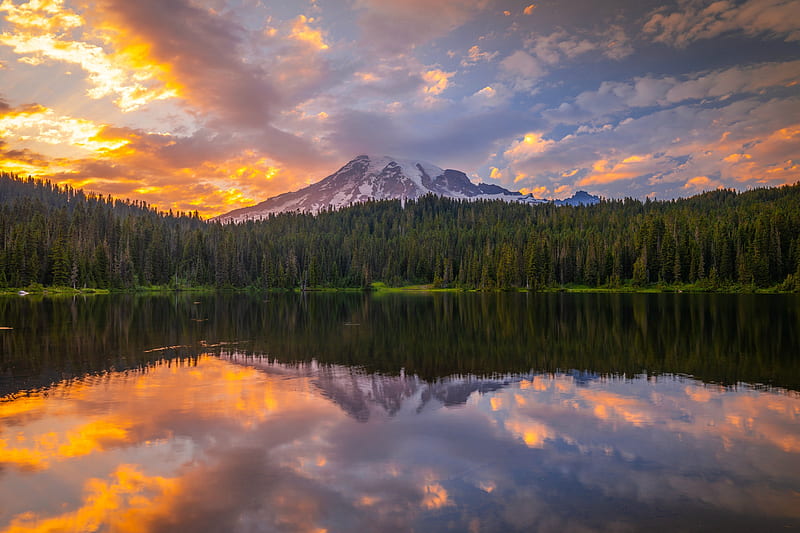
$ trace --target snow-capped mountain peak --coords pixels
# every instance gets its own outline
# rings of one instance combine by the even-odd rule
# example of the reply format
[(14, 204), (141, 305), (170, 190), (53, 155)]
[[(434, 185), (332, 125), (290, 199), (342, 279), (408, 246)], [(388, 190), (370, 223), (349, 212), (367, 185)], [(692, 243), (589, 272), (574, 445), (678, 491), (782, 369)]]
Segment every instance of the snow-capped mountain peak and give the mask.
[[(316, 213), (325, 209), (338, 209), (356, 203), (371, 200), (398, 199), (415, 199), (428, 194), (461, 199), (497, 199), (535, 204), (548, 202), (517, 192), (509, 191), (497, 185), (473, 183), (462, 171), (441, 168), (428, 162), (397, 158), (389, 156), (359, 155), (332, 174), (320, 181), (297, 191), (282, 194), (268, 199), (254, 206), (232, 211), (216, 218), (224, 222), (238, 222), (264, 218), (273, 213), (298, 211)], [(583, 199), (578, 203), (596, 203), (600, 198), (588, 195), (588, 199)], [(574, 205), (567, 199), (564, 204)]]

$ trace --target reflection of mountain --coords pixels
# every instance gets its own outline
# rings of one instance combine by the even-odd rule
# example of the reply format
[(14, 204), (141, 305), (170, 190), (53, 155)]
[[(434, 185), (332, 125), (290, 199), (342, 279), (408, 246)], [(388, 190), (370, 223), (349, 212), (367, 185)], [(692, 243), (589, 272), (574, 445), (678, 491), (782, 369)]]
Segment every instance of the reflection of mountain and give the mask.
[(366, 372), (359, 368), (340, 365), (322, 365), (315, 361), (289, 364), (265, 357), (235, 353), (221, 356), (224, 360), (253, 367), (270, 374), (291, 377), (309, 377), (322, 395), (328, 398), (357, 420), (366, 421), (375, 414), (395, 415), (404, 408), (418, 412), (443, 405), (448, 406), (464, 405), (473, 393), (484, 393), (498, 390), (529, 377), (521, 375), (507, 376), (500, 378), (481, 378), (474, 376), (452, 376), (428, 383), (417, 376), (410, 376), (403, 373), (393, 376)]
[[(285, 362), (318, 360), (321, 364), (351, 366), (384, 375), (397, 375), (401, 369), (431, 384), (453, 375), (505, 376), (509, 374), (563, 372), (574, 368), (595, 375), (681, 374), (720, 384), (757, 383), (800, 391), (800, 358), (795, 357), (800, 343), (800, 310), (796, 295), (620, 294), (394, 294), (322, 293), (258, 295), (177, 293), (166, 295), (97, 295), (90, 298), (0, 298), (0, 323), (15, 329), (0, 331), (0, 397), (86, 374), (146, 367), (156, 360), (193, 358), (200, 354), (243, 352), (257, 355), (270, 354)], [(447, 393), (455, 399), (455, 386), (448, 382)]]

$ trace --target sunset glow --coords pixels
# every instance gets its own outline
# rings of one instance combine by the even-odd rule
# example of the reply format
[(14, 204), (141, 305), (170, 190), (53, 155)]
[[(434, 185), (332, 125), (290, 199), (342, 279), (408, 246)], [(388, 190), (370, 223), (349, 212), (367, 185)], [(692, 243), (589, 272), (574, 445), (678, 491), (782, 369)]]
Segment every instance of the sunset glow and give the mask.
[(301, 3), (209, 4), (196, 0), (160, 1), (2, 0), (0, 7), (0, 136), (0, 168), (125, 198), (142, 199), (161, 209), (196, 210), (210, 217), (318, 181), (361, 152), (427, 160), (443, 168), (455, 168), (490, 184), (564, 197), (581, 188), (606, 197), (678, 197), (720, 187), (747, 188), (796, 182), (800, 168), (797, 114), (800, 103), (800, 18), (791, 0), (749, 0), (741, 2), (628, 2), (616, 9), (582, 0), (572, 10), (542, 3), (447, 0), (439, 3), (362, 0), (348, 4)]
[[(577, 468), (574, 456), (565, 463), (569, 449), (603, 464), (603, 457), (668, 465), (672, 459), (637, 443), (637, 437), (695, 443), (700, 453), (728, 459), (723, 470), (746, 478), (753, 469), (771, 471), (786, 454), (800, 454), (800, 441), (792, 430), (799, 414), (795, 393), (737, 391), (688, 379), (596, 378), (581, 383), (569, 374), (542, 374), (514, 380), (497, 390), (470, 393), (464, 406), (446, 408), (412, 393), (401, 402), (420, 406), (387, 416), (378, 400), (369, 400), (370, 421), (391, 437), (364, 456), (352, 450), (361, 448), (366, 420), (353, 420), (341, 403), (342, 384), (373, 379), (338, 367), (320, 367), (316, 363), (284, 364), (235, 355), (230, 361), (206, 354), (190, 361), (162, 361), (142, 369), (59, 383), (43, 391), (0, 403), (0, 465), (10, 473), (59, 478), (58, 492), (65, 503), (32, 502), (26, 511), (6, 512), (3, 533), (75, 530), (152, 531), (222, 510), (241, 494), (253, 495), (275, 521), (302, 531), (324, 530), (332, 505), (376, 514), (397, 512), (406, 520), (443, 510), (462, 511), (470, 496), (463, 479), (486, 495), (498, 493), (501, 500), (521, 489), (520, 473), (528, 464), (510, 469), (502, 453), (472, 458), (472, 443), (463, 450), (444, 445), (441, 432), (469, 429), (473, 440), (504, 449), (534, 465), (541, 462)], [(647, 476), (667, 476), (663, 497), (692, 496), (701, 488), (686, 484), (693, 478), (678, 471), (638, 469), (642, 490), (654, 481)], [(773, 493), (750, 504), (796, 518), (796, 495)], [(702, 499), (707, 504), (733, 509), (738, 501), (712, 491)], [(406, 429), (410, 423), (424, 424), (432, 418), (446, 429), (430, 430), (426, 438)], [(243, 475), (252, 480), (229, 497), (229, 481)], [(428, 451), (400, 468), (394, 459), (406, 460), (409, 449)], [(584, 470), (586, 489), (598, 483), (597, 473)], [(752, 461), (756, 443), (770, 450)], [(748, 486), (736, 488), (736, 498), (746, 493)]]

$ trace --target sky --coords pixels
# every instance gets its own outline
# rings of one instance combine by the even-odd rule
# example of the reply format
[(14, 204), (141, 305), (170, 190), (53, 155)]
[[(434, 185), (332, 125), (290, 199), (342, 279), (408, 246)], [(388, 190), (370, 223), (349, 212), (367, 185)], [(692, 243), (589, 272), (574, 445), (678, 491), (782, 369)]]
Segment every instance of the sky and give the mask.
[(793, 183), (800, 179), (800, 4), (799, 0), (679, 0), (675, 2), (616, 0), (507, 1), (501, 0), (135, 0), (0, 0), (0, 169), (123, 198), (143, 200), (160, 209), (192, 210), (209, 217), (320, 181), (360, 153), (421, 160), (466, 172), (472, 179), (548, 198), (564, 198), (581, 189), (608, 198), (677, 198), (721, 187), (744, 189)]

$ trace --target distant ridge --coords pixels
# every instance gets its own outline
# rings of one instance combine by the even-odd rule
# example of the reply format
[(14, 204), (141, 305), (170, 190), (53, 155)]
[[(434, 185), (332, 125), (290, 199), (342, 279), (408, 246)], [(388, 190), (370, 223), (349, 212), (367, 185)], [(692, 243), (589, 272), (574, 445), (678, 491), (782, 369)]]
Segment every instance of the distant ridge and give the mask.
[[(359, 155), (332, 174), (320, 181), (297, 191), (282, 194), (268, 199), (254, 206), (238, 209), (215, 218), (221, 222), (237, 222), (262, 219), (271, 214), (285, 212), (305, 212), (316, 213), (324, 209), (338, 209), (356, 203), (371, 200), (402, 199), (415, 199), (428, 194), (468, 200), (492, 199), (531, 204), (547, 203), (551, 201), (511, 191), (497, 185), (471, 182), (464, 172), (451, 169), (444, 169), (423, 161), (401, 159), (387, 156)], [(585, 205), (597, 203), (601, 199), (580, 190), (572, 198), (552, 201), (556, 205)]]

